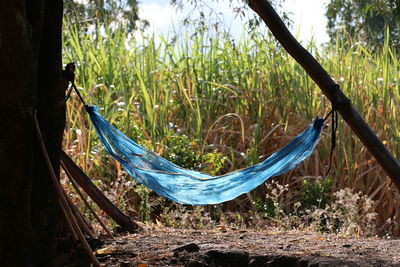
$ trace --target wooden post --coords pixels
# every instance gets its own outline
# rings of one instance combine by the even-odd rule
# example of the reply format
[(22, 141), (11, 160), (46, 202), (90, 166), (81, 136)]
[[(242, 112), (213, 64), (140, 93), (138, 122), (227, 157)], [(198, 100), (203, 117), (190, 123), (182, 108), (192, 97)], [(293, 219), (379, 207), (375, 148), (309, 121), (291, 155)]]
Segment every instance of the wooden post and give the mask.
[(309, 52), (305, 48), (301, 46), (289, 31), (283, 22), (267, 0), (248, 0), (249, 6), (261, 17), (278, 41), (295, 60), (300, 64), (319, 87), (331, 102), (333, 106), (338, 108), (338, 111), (346, 122), (368, 150), (374, 157), (385, 171), (400, 192), (400, 164), (387, 149), (356, 110), (349, 100), (334, 82), (330, 76)]
[(79, 184), (79, 185), (101, 209), (105, 211), (111, 218), (125, 230), (134, 233), (138, 232), (140, 230), (140, 226), (132, 221), (129, 217), (124, 214), (96, 187), (86, 175), (63, 150), (61, 156), (61, 160), (64, 168), (68, 171), (75, 182)]

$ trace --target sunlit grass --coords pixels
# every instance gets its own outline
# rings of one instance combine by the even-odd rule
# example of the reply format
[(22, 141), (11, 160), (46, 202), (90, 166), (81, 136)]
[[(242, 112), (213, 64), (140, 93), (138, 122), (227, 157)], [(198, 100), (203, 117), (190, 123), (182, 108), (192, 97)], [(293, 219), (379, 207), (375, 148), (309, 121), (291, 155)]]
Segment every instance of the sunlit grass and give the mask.
[[(185, 135), (194, 142), (196, 149), (193, 153), (206, 153), (215, 150), (226, 157), (225, 165), (222, 171), (229, 171), (254, 164), (262, 160), (288, 142), (311, 122), (314, 117), (326, 115), (330, 108), (329, 102), (300, 66), (266, 33), (254, 32), (235, 41), (223, 34), (202, 32), (196, 34), (169, 38), (162, 36), (141, 36), (140, 41), (128, 38), (124, 27), (106, 28), (102, 34), (89, 34), (79, 30), (77, 25), (66, 22), (64, 36), (64, 62), (77, 62), (77, 81), (87, 102), (99, 106), (104, 117), (112, 123), (125, 134), (161, 154), (166, 151), (165, 143), (173, 135)], [(342, 89), (379, 137), (398, 159), (400, 154), (400, 121), (398, 117), (400, 96), (399, 79), (399, 57), (386, 43), (382, 50), (374, 53), (360, 44), (340, 44), (318, 51), (312, 44), (308, 47)], [(330, 174), (333, 181), (333, 190), (348, 187), (366, 194), (378, 201), (377, 209), (383, 221), (399, 214), (398, 204), (399, 198), (392, 195), (396, 190), (385, 174), (347, 126), (341, 120), (338, 130), (338, 145), (333, 162), (334, 166)], [(67, 115), (68, 121), (64, 145), (89, 174), (106, 182), (115, 179), (119, 168), (103, 151), (77, 98), (69, 100)], [(291, 184), (288, 196), (281, 200), (289, 204), (300, 197), (303, 178), (319, 179), (325, 172), (330, 149), (329, 130), (325, 131), (314, 155), (298, 168), (278, 178), (282, 184)], [(263, 195), (265, 188), (261, 188), (252, 194)], [(244, 200), (245, 205), (251, 207), (250, 200)]]

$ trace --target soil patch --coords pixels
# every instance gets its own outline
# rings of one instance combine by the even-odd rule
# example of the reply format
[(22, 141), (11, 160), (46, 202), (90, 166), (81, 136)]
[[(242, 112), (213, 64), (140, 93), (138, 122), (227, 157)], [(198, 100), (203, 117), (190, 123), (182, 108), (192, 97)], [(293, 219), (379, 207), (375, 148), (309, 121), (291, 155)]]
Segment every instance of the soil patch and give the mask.
[(189, 266), (193, 267), (220, 266), (235, 266), (239, 267), (248, 266), (254, 267), (259, 266), (400, 266), (400, 240), (376, 237), (372, 238), (353, 238), (296, 231), (283, 232), (265, 231), (213, 230), (182, 230), (166, 228), (150, 227), (138, 234), (122, 234), (114, 240), (103, 240), (95, 246), (97, 257), (104, 266), (119, 266), (123, 267), (134, 266)]

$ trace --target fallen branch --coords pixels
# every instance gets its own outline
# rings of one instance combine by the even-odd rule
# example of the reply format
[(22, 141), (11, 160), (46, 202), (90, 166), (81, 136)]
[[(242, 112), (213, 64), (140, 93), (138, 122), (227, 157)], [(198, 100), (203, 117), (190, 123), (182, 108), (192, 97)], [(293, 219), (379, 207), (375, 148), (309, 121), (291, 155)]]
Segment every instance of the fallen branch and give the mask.
[(115, 239), (114, 238), (112, 234), (104, 223), (99, 217), (90, 205), (83, 194), (80, 190), (77, 185), (73, 179), (71, 175), (64, 164), (63, 160), (61, 163), (63, 168), (66, 173), (69, 180), (76, 191), (79, 195), (82, 200), (85, 204), (87, 208), (88, 208), (95, 218), (106, 232), (111, 239)]
[(75, 219), (76, 217), (77, 222), (80, 227), (86, 234), (92, 238), (95, 238), (94, 234), (93, 234), (90, 226), (81, 213), (74, 204), (69, 198), (64, 190), (60, 184), (61, 189), (68, 204), (70, 208), (70, 209), (74, 215)]
[(134, 222), (117, 208), (91, 181), (90, 179), (75, 163), (63, 150), (61, 156), (61, 160), (64, 167), (70, 174), (72, 179), (85, 191), (94, 202), (114, 220), (117, 224), (121, 226), (123, 230), (133, 233), (137, 232), (141, 229), (139, 225)]

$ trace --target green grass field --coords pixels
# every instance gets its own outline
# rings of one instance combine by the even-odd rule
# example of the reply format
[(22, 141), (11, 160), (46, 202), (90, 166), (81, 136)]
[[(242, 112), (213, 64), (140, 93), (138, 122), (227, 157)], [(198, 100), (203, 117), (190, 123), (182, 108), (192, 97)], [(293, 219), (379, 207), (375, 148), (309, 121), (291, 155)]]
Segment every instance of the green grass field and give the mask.
[[(311, 123), (314, 117), (326, 115), (330, 110), (330, 103), (302, 69), (276, 42), (267, 32), (251, 32), (235, 42), (225, 34), (204, 32), (172, 38), (164, 36), (141, 36), (141, 42), (129, 37), (123, 25), (105, 29), (103, 34), (87, 34), (76, 25), (66, 22), (64, 30), (64, 63), (77, 62), (77, 84), (88, 103), (99, 106), (104, 117), (129, 137), (182, 166), (217, 173), (228, 172), (257, 163), (284, 145)], [(369, 48), (359, 43), (351, 43), (349, 38), (349, 43), (338, 43), (318, 50), (311, 44), (306, 46), (339, 85), (378, 136), (396, 157), (400, 158), (400, 120), (398, 116), (400, 104), (399, 57), (387, 44), (380, 50), (372, 53)], [(393, 184), (343, 121), (339, 121), (338, 136), (338, 145), (333, 161), (333, 167), (328, 178), (331, 182), (328, 189), (324, 188), (321, 178), (325, 172), (330, 150), (330, 132), (327, 127), (314, 154), (296, 169), (273, 179), (283, 185), (288, 184), (290, 188), (276, 200), (289, 209), (293, 209), (295, 202), (305, 200), (304, 192), (309, 192), (309, 198), (322, 199), (324, 194), (329, 194), (349, 186), (355, 193), (360, 191), (375, 200), (374, 209), (378, 212), (381, 223), (396, 216), (400, 218), (399, 197)], [(86, 172), (106, 188), (115, 188), (129, 179), (117, 163), (105, 154), (78, 100), (76, 96), (68, 102), (67, 121), (64, 146)], [(251, 193), (220, 207), (210, 207), (209, 211), (230, 211), (257, 210), (256, 199), (264, 201), (269, 186), (262, 186)], [(129, 209), (129, 188), (135, 184), (120, 185), (123, 194), (117, 198), (125, 208)], [(141, 188), (142, 208), (145, 199)]]

